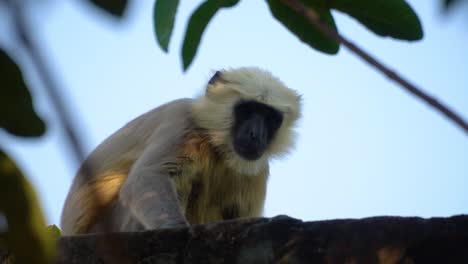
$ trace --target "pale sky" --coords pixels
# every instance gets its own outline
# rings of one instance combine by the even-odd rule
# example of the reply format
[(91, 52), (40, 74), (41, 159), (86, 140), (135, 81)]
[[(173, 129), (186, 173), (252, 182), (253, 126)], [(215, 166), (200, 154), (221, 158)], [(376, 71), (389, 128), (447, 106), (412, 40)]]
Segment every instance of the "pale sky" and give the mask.
[[(258, 66), (270, 71), (290, 87), (303, 94), (304, 102), (303, 116), (298, 127), (299, 137), (295, 151), (285, 158), (273, 162), (265, 209), (265, 216), (284, 214), (305, 220), (316, 220), (340, 218), (356, 218), (381, 215), (420, 216), (448, 216), (468, 212), (468, 136), (444, 117), (405, 92), (398, 86), (343, 48), (336, 57), (320, 53), (303, 44), (272, 17), (264, 1), (244, 0), (234, 8), (220, 12), (210, 24), (204, 35), (196, 58), (187, 72), (182, 72), (180, 53), (183, 35), (189, 15), (201, 1), (181, 1), (169, 54), (163, 53), (156, 44), (152, 26), (152, 0), (133, 1), (122, 24), (76, 1), (55, 1), (33, 17), (35, 30), (62, 86), (62, 91), (77, 123), (88, 153), (104, 139), (131, 119), (165, 102), (182, 97), (192, 97), (200, 93), (214, 70), (227, 67)], [(334, 11), (339, 31), (425, 90), (451, 106), (468, 120), (468, 29), (468, 8), (445, 18), (440, 13), (439, 0), (409, 0), (423, 23), (425, 38), (418, 42), (408, 42), (378, 37), (347, 16)], [(48, 132), (43, 138), (27, 140), (0, 133), (0, 144), (14, 157), (37, 188), (49, 223), (58, 224), (64, 200), (78, 165), (71, 156), (62, 130), (47, 95), (31, 73), (28, 78), (32, 86), (38, 111), (48, 123)], [(13, 42), (0, 34), (0, 44), (12, 52), (18, 49)], [(4, 22), (0, 32), (5, 32), (8, 24)], [(5, 10), (0, 10), (0, 17), (5, 18)]]

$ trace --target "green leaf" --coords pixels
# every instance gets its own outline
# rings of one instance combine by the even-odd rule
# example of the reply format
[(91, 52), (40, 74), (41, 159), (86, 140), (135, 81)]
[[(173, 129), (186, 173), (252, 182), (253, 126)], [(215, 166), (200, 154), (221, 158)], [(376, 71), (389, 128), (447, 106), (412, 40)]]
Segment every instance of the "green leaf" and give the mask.
[(210, 21), (218, 11), (222, 8), (231, 7), (237, 4), (240, 0), (208, 0), (203, 3), (193, 12), (191, 16), (187, 27), (183, 44), (182, 51), (183, 69), (185, 70), (189, 67), (193, 60), (195, 56), (201, 39), (206, 27)]
[(109, 13), (110, 14), (120, 18), (121, 17), (122, 17), (124, 13), (127, 6), (128, 2), (127, 0), (88, 0), (90, 3), (99, 8)]
[(3, 239), (8, 250), (12, 252), (15, 257), (15, 263), (30, 263), (45, 264), (52, 263), (55, 256), (55, 240), (51, 238), (47, 232), (44, 217), (40, 207), (36, 192), (30, 182), (26, 179), (13, 161), (0, 149), (0, 212), (7, 218), (8, 228)]
[(0, 91), (0, 128), (3, 128), (10, 133), (18, 136), (31, 137), (38, 137), (45, 133), (45, 124), (35, 112), (32, 102), (32, 98), (29, 92), (20, 70), (16, 64), (4, 51), (0, 49), (0, 87), (3, 87)]
[(174, 25), (175, 18), (177, 9), (179, 2), (179, 0), (156, 0), (154, 7), (153, 14), (153, 18), (155, 31), (158, 43), (162, 49), (166, 52), (168, 52), (168, 48)]
[(348, 14), (356, 19), (370, 30), (381, 36), (389, 36), (398, 39), (413, 41), (422, 39), (423, 35), (423, 30), (420, 22), (416, 14), (408, 4), (403, 0), (329, 0), (330, 7)]
[(55, 225), (49, 225), (46, 230), (49, 238), (55, 240), (56, 240), (61, 237), (61, 232), (59, 228)]
[[(301, 40), (313, 48), (328, 54), (336, 54), (339, 50), (339, 44), (335, 41), (326, 36), (318, 30), (304, 17), (300, 15), (279, 0), (267, 0), (270, 10), (274, 17), (286, 27)], [(327, 23), (332, 29), (337, 30), (334, 20), (328, 8), (321, 2), (319, 3), (315, 0), (309, 0), (305, 1), (302, 1), (306, 6), (316, 11), (320, 16), (321, 20)]]

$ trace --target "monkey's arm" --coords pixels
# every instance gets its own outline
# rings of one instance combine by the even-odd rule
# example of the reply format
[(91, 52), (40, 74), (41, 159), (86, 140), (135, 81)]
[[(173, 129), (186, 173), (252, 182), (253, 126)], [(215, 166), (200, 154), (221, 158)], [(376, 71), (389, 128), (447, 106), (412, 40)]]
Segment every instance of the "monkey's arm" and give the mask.
[(145, 229), (170, 228), (170, 227), (187, 226), (188, 224), (180, 207), (176, 192), (176, 187), (174, 181), (170, 175), (170, 164), (176, 164), (177, 162), (175, 153), (177, 142), (164, 140), (163, 136), (159, 135), (160, 139), (158, 144), (153, 144), (147, 148), (140, 158), (136, 161), (120, 191), (119, 198), (123, 204), (128, 208), (135, 218), (141, 222)]
[(146, 229), (169, 228), (173, 227), (188, 226), (188, 223), (185, 218), (179, 205), (173, 181), (164, 171), (161, 167), (155, 166), (145, 166), (141, 167), (136, 167), (129, 176), (129, 178), (123, 186), (120, 192), (120, 196), (124, 205), (128, 207), (135, 218), (139, 220)]
[(184, 139), (183, 131), (185, 131), (189, 123), (186, 119), (182, 118), (175, 118), (174, 122), (170, 122), (166, 125), (162, 125), (153, 133), (151, 143), (133, 165), (126, 180), (120, 189), (119, 198), (122, 204), (127, 207), (135, 218), (147, 229), (168, 228), (172, 227), (187, 226), (188, 223), (184, 215), (177, 196), (175, 183), (171, 176), (172, 170), (178, 166), (177, 155), (177, 151)]

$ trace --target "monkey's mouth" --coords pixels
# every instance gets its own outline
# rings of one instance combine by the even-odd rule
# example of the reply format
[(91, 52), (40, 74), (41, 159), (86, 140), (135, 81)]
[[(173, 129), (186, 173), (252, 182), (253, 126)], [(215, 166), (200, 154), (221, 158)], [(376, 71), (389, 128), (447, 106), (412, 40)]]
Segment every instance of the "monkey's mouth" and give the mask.
[(234, 144), (234, 148), (235, 152), (243, 158), (250, 161), (257, 160), (261, 157), (264, 151), (265, 150), (253, 144), (242, 145), (240, 144)]

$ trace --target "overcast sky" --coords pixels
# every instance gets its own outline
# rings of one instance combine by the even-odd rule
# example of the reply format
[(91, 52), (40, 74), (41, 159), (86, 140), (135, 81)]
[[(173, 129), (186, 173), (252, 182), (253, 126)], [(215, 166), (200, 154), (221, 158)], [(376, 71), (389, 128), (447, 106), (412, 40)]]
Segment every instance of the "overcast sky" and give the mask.
[[(152, 0), (133, 1), (122, 24), (76, 1), (55, 1), (32, 17), (36, 32), (63, 89), (63, 93), (77, 123), (88, 153), (104, 139), (131, 119), (165, 102), (182, 97), (192, 97), (200, 93), (214, 70), (227, 67), (258, 66), (267, 69), (304, 96), (303, 116), (298, 127), (299, 137), (297, 147), (288, 157), (273, 162), (265, 209), (265, 216), (285, 214), (305, 220), (352, 218), (381, 215), (424, 216), (446, 216), (468, 212), (468, 137), (457, 127), (343, 48), (337, 56), (329, 56), (311, 49), (302, 43), (273, 18), (264, 2), (245, 0), (234, 8), (220, 12), (208, 27), (192, 66), (186, 73), (182, 72), (180, 55), (181, 43), (188, 16), (201, 1), (181, 1), (169, 54), (163, 53), (156, 44), (152, 25)], [(340, 32), (434, 96), (451, 106), (468, 120), (468, 7), (448, 17), (441, 16), (439, 0), (409, 0), (423, 23), (425, 36), (422, 41), (410, 43), (376, 36), (347, 16), (334, 12)], [(31, 73), (28, 78), (33, 88), (37, 108), (48, 124), (48, 133), (40, 139), (24, 140), (0, 132), (0, 143), (18, 162), (37, 188), (49, 223), (58, 224), (63, 203), (78, 164), (71, 158), (66, 140), (45, 92)], [(0, 44), (12, 52), (17, 49), (14, 42), (1, 35)], [(6, 33), (7, 22), (0, 29)], [(1, 17), (5, 17), (5, 10), (0, 10)]]

